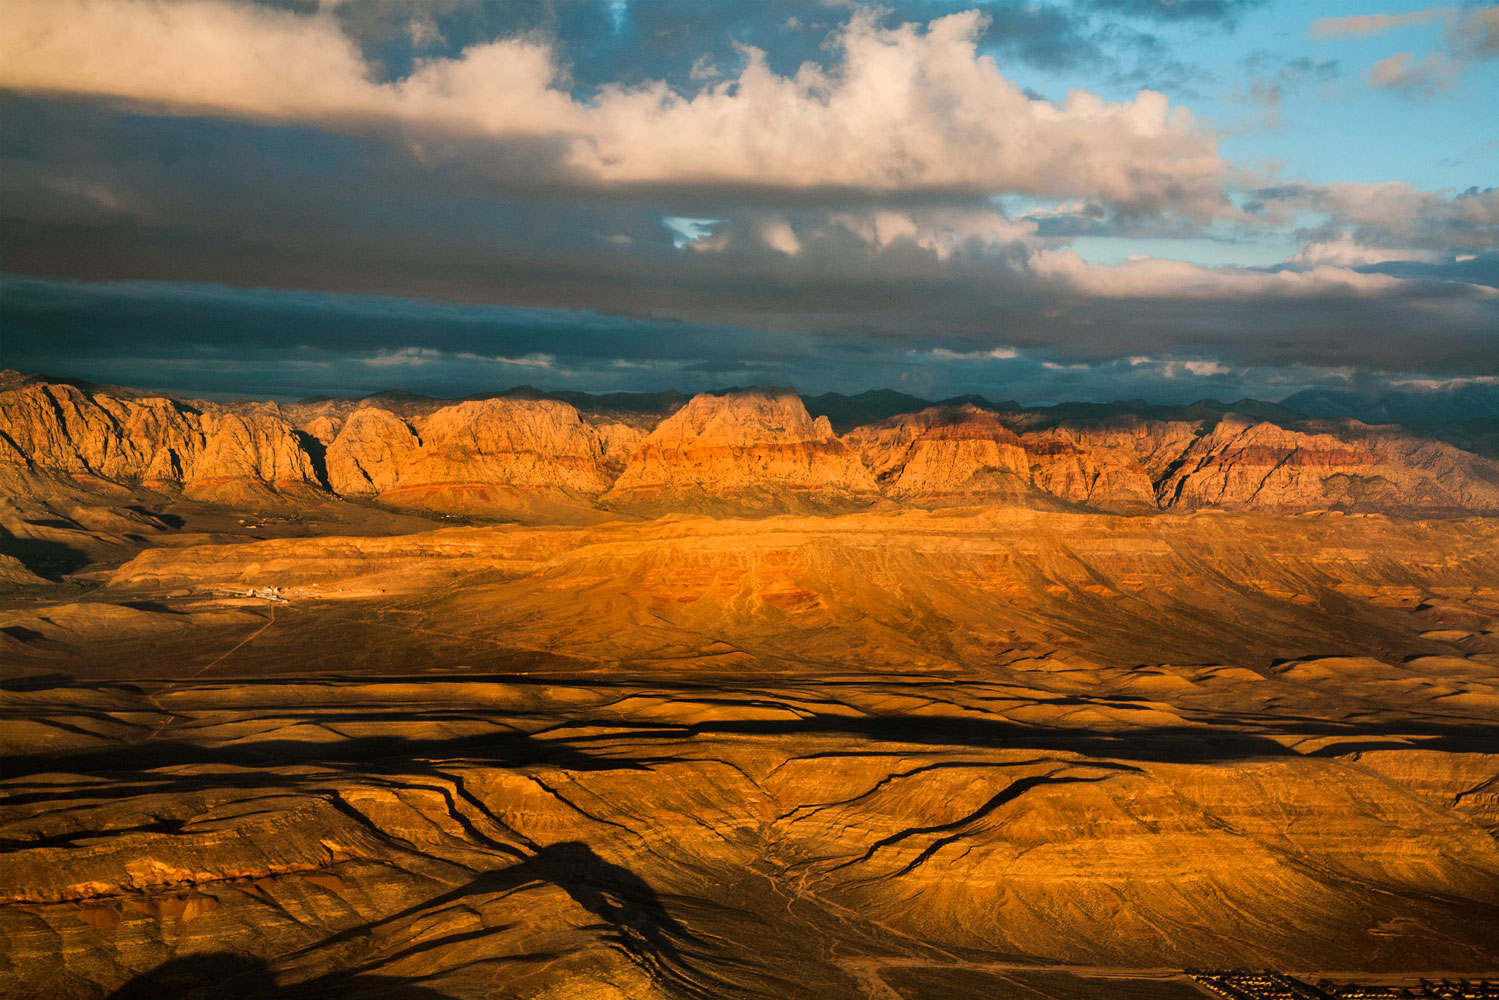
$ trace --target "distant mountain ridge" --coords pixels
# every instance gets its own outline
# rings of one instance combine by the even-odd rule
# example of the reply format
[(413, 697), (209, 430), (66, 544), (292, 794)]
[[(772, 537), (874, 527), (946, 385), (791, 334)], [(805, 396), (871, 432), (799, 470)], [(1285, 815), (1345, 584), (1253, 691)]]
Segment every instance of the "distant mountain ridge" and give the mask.
[(293, 403), (192, 401), (7, 372), (0, 375), (0, 471), (11, 494), (45, 491), (44, 480), (166, 491), (228, 504), (277, 495), (330, 494), (409, 509), (539, 521), (620, 514), (829, 512), (880, 506), (955, 506), (995, 504), (1140, 512), (1213, 508), (1295, 512), (1328, 508), (1402, 515), (1499, 513), (1499, 464), (1480, 455), (1394, 427), (1307, 418), (1289, 406), (1253, 400), (1162, 406), (1140, 401), (1027, 408), (970, 396), (935, 402), (889, 390), (801, 397), (789, 389), (733, 389), (715, 393), (553, 393), (522, 387), (454, 402), (396, 391), (353, 400), (315, 397)]

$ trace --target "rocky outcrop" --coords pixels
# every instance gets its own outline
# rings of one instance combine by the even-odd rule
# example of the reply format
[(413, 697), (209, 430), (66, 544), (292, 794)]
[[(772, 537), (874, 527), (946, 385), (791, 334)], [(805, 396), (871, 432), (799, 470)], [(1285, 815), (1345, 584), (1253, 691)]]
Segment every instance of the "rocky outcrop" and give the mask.
[(1068, 423), (1022, 431), (1021, 438), (1032, 460), (1031, 473), (1035, 486), (1061, 498), (1105, 510), (1153, 509), (1156, 505), (1154, 481), (1196, 436), (1199, 426), (1195, 422), (1146, 420), (1128, 414), (1112, 420)]
[(4, 443), (0, 460), (38, 469), (154, 487), (175, 485), (191, 495), (214, 496), (228, 484), (256, 484), (267, 487), (317, 487), (318, 477), (294, 427), (270, 407), (238, 414), (215, 406), (149, 396), (125, 398), (87, 392), (66, 384), (34, 382), (0, 391), (0, 429)]
[(835, 512), (884, 502), (933, 508), (991, 504), (1138, 511), (1214, 508), (1289, 512), (1328, 509), (1415, 515), (1499, 512), (1499, 462), (1389, 426), (1285, 420), (1278, 423), (1208, 408), (1071, 407), (998, 411), (969, 403), (928, 407), (835, 434), (826, 415), (814, 418), (790, 390), (751, 390), (699, 395), (668, 415), (578, 407), (562, 399), (510, 394), (453, 403), (392, 393), (352, 400), (212, 403), (68, 384), (0, 372), (0, 466), (99, 487), (179, 490), (187, 496), (243, 508), (288, 490), (377, 499), (392, 506), (543, 521), (600, 520), (611, 510), (642, 514)]
[[(608, 488), (627, 448), (637, 443), (642, 433), (621, 424), (585, 425), (574, 406), (549, 400), (492, 399), (459, 403), (411, 420), (369, 405), (351, 412), (328, 444), (326, 459), (330, 487), (342, 495), (382, 496), (424, 507), (423, 497), (456, 497), (453, 486), (499, 487), (509, 490), (546, 492), (581, 498), (593, 498)], [(307, 432), (318, 436), (331, 431), (331, 420), (323, 416)]]
[(1109, 510), (1155, 507), (1153, 479), (1195, 436), (1195, 425), (1183, 422), (1142, 421), (1130, 416), (1117, 421), (1062, 425), (1041, 423), (1022, 414), (1000, 414), (969, 404), (956, 407), (938, 407), (899, 416), (848, 432), (844, 439), (859, 452), (889, 497), (907, 502), (954, 505), (991, 502), (1015, 502), (1046, 506), (1062, 501)]
[(752, 390), (717, 396), (702, 393), (660, 424), (637, 447), (603, 502), (617, 508), (658, 508), (766, 510), (815, 510), (868, 505), (878, 497), (878, 485), (855, 451), (835, 435), (826, 417), (811, 418), (800, 398), (789, 390)]
[(1017, 436), (1000, 422), (994, 414), (969, 404), (958, 407), (933, 407), (914, 413), (900, 415), (850, 431), (843, 440), (857, 450), (884, 492), (892, 498), (929, 503), (970, 503), (994, 498), (1012, 499), (1019, 490), (1028, 490), (1030, 479), (1030, 457)]
[(1218, 507), (1290, 511), (1324, 507), (1395, 512), (1499, 511), (1499, 464), (1437, 442), (1350, 422), (1336, 426), (1339, 433), (1298, 431), (1230, 415), (1189, 445), (1156, 487), (1159, 504), (1168, 508)]
[[(1410, 514), (1499, 511), (1499, 464), (1439, 442), (1419, 438), (1391, 427), (1373, 428), (1350, 421), (1292, 429), (1231, 413), (1213, 421), (1148, 419), (1134, 414), (1056, 421), (1039, 412), (995, 414), (972, 406), (928, 409), (852, 430), (844, 439), (858, 449), (888, 497), (905, 502), (957, 505), (990, 502), (1035, 502), (1038, 495), (1108, 511), (1217, 508), (1287, 512), (1324, 509)], [(1012, 492), (1017, 479), (1034, 488), (1029, 496)]]

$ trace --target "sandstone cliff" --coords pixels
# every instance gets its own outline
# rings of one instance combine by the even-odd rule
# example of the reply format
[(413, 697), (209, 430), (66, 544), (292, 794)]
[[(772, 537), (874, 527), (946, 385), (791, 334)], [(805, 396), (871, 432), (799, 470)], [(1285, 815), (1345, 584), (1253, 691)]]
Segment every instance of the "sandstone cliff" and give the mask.
[[(328, 443), (326, 460), (330, 487), (341, 495), (376, 496), (411, 506), (504, 506), (511, 491), (590, 499), (606, 490), (623, 462), (623, 454), (639, 440), (641, 433), (622, 424), (585, 425), (572, 405), (548, 400), (491, 399), (454, 404), (409, 421), (387, 410), (367, 405), (350, 413)], [(307, 430), (316, 437), (330, 433), (331, 419), (320, 417)]]
[(1032, 479), (1038, 487), (1067, 500), (1107, 510), (1150, 508), (1157, 506), (1153, 482), (1195, 438), (1199, 426), (1196, 422), (1145, 420), (1127, 414), (1113, 419), (1071, 422), (1021, 431), (1021, 438), (1032, 460)]
[(692, 509), (799, 510), (868, 505), (878, 496), (877, 484), (854, 450), (836, 437), (826, 417), (812, 419), (798, 396), (788, 390), (751, 390), (719, 396), (701, 394), (661, 423), (636, 449), (603, 502), (618, 508), (655, 508), (680, 505)]
[(857, 451), (885, 493), (892, 498), (928, 503), (960, 504), (1013, 498), (1030, 491), (1030, 457), (1017, 436), (1000, 422), (994, 414), (967, 403), (959, 407), (933, 407), (914, 413), (900, 415), (850, 431), (842, 439)]
[(935, 406), (854, 428), (841, 437), (788, 389), (697, 395), (679, 409), (625, 410), (515, 394), (453, 403), (393, 393), (353, 400), (223, 404), (77, 386), (0, 372), (0, 466), (98, 489), (162, 489), (239, 508), (288, 492), (377, 499), (390, 506), (541, 521), (599, 520), (610, 510), (643, 514), (832, 512), (884, 502), (931, 507), (996, 504), (1126, 511), (1216, 508), (1291, 512), (1329, 508), (1394, 514), (1499, 513), (1499, 463), (1395, 428), (1343, 423), (1268, 421), (1196, 407), (1139, 412), (1102, 406), (996, 411), (971, 404)]
[(66, 384), (33, 382), (0, 391), (0, 428), (4, 437), (0, 460), (32, 468), (152, 487), (171, 486), (205, 499), (238, 497), (238, 486), (316, 488), (319, 479), (294, 427), (270, 407), (238, 414), (207, 403), (190, 403), (159, 397), (122, 398), (84, 391)]
[(1129, 415), (1110, 421), (1051, 424), (1025, 414), (998, 414), (967, 403), (958, 407), (936, 407), (851, 430), (843, 439), (857, 449), (889, 497), (928, 505), (1003, 502), (1049, 505), (1062, 501), (1110, 510), (1155, 507), (1153, 480), (1195, 437), (1195, 423), (1144, 421)]
[(1328, 507), (1396, 512), (1499, 511), (1499, 464), (1434, 441), (1424, 440), (1386, 429), (1369, 428), (1352, 421), (1320, 432), (1295, 431), (1229, 414), (1210, 431), (1192, 442), (1157, 485), (1158, 502), (1164, 507), (1212, 507), (1293, 510)]

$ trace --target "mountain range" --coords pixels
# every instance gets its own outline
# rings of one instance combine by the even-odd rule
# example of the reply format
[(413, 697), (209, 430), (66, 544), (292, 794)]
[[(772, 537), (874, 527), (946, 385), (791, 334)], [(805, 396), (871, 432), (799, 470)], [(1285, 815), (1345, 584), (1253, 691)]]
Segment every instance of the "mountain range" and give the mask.
[[(1411, 427), (1368, 424), (1348, 416), (1308, 417), (1286, 405), (1247, 400), (1161, 407), (1140, 401), (1025, 407), (967, 396), (933, 402), (889, 390), (804, 397), (789, 389), (750, 387), (711, 393), (547, 393), (525, 387), (455, 401), (390, 391), (358, 399), (316, 397), (291, 403), (193, 400), (6, 372), (0, 379), (0, 462), (16, 496), (44, 497), (58, 485), (177, 491), (194, 499), (241, 505), (253, 498), (329, 495), (406, 510), (512, 520), (585, 522), (619, 515), (829, 513), (859, 510), (1005, 503), (1038, 508), (1134, 512), (1211, 509), (1301, 512), (1316, 510), (1425, 515), (1499, 512), (1499, 462)], [(1299, 403), (1310, 410), (1334, 405), (1325, 394)]]

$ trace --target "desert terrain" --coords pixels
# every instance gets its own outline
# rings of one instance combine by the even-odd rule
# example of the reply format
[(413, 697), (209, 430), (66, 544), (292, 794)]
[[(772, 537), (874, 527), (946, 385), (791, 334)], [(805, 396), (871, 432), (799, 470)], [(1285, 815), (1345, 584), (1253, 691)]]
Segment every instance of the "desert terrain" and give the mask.
[(217, 404), (6, 373), (0, 381), (0, 642), (4, 672), (0, 822), (0, 992), (13, 997), (766, 998), (1173, 998), (1320, 994), (1212, 992), (1211, 971), (1272, 970), (1338, 995), (1499, 973), (1499, 463), (1393, 425), (1311, 420), (1268, 403), (1023, 407), (976, 400), (800, 396), (779, 390), (589, 397), (522, 392), (451, 402), (407, 395)]

